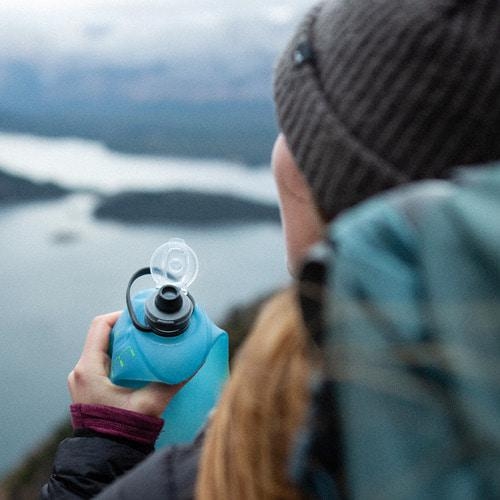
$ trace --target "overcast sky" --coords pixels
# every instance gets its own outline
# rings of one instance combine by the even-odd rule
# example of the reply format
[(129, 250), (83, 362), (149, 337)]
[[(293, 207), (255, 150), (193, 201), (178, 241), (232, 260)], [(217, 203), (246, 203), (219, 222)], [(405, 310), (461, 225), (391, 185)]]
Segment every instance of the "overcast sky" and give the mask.
[(226, 51), (236, 53), (248, 50), (273, 52), (280, 48), (293, 27), (314, 0), (0, 0), (0, 58), (27, 58), (47, 62), (64, 60), (69, 57), (83, 59), (97, 64), (109, 62), (128, 64), (143, 64), (160, 58), (195, 57), (213, 53), (222, 54)]

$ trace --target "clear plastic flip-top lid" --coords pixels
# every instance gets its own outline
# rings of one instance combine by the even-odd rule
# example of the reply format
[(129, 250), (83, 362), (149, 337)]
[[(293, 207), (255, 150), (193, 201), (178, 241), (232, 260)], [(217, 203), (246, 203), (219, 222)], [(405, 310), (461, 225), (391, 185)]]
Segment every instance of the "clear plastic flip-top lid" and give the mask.
[(155, 250), (150, 261), (150, 266), (151, 274), (158, 287), (170, 284), (185, 290), (190, 286), (195, 279), (198, 273), (198, 258), (192, 249), (187, 245), (183, 239), (177, 238), (172, 238)]

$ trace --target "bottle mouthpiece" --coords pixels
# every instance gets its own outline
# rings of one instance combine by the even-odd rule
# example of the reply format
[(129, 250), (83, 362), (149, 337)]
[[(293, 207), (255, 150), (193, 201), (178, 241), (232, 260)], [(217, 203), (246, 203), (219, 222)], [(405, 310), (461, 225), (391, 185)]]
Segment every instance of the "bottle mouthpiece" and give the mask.
[(180, 290), (176, 287), (172, 285), (167, 285), (162, 287), (155, 297), (155, 303), (158, 309), (163, 312), (170, 314), (178, 312), (182, 308), (183, 300)]

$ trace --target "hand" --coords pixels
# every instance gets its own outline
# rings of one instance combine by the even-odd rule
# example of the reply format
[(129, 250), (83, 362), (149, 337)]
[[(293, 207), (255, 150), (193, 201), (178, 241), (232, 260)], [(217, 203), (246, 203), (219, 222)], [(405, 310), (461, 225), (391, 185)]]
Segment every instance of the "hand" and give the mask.
[(68, 387), (73, 403), (94, 404), (106, 405), (133, 411), (151, 416), (160, 417), (168, 403), (183, 386), (185, 382), (175, 385), (168, 385), (160, 383), (150, 383), (141, 389), (130, 389), (113, 384), (109, 378), (110, 365), (111, 361), (108, 352), (110, 331), (122, 312), (115, 312), (109, 314), (98, 316), (92, 321), (81, 356), (75, 367), (68, 376)]

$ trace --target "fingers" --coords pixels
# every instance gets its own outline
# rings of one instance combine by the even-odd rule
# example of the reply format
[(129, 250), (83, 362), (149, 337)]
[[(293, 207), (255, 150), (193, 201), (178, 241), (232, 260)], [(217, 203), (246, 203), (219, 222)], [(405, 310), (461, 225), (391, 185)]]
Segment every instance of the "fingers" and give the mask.
[(174, 396), (183, 388), (187, 381), (174, 385), (168, 385), (161, 383), (157, 383), (153, 382), (142, 388), (135, 391), (132, 400), (136, 411), (141, 413), (159, 417), (164, 411), (166, 407)]
[(82, 366), (86, 369), (98, 375), (106, 374), (109, 367), (109, 358), (108, 353), (110, 331), (122, 312), (119, 311), (98, 316), (93, 320), (89, 328), (83, 350), (78, 365)]
[(139, 389), (132, 389), (114, 385), (109, 378), (109, 371), (110, 359), (108, 354), (109, 340), (111, 330), (121, 313), (116, 312), (95, 317), (91, 323), (80, 359), (68, 377), (68, 386), (73, 402), (92, 404), (104, 404), (130, 410), (149, 415), (160, 416), (169, 402), (187, 381), (173, 386), (160, 383), (151, 383)]
[(88, 355), (92, 355), (97, 352), (107, 352), (109, 345), (109, 335), (111, 330), (121, 313), (121, 311), (117, 311), (112, 313), (101, 315), (94, 318), (89, 328), (82, 353), (82, 357), (86, 357)]

